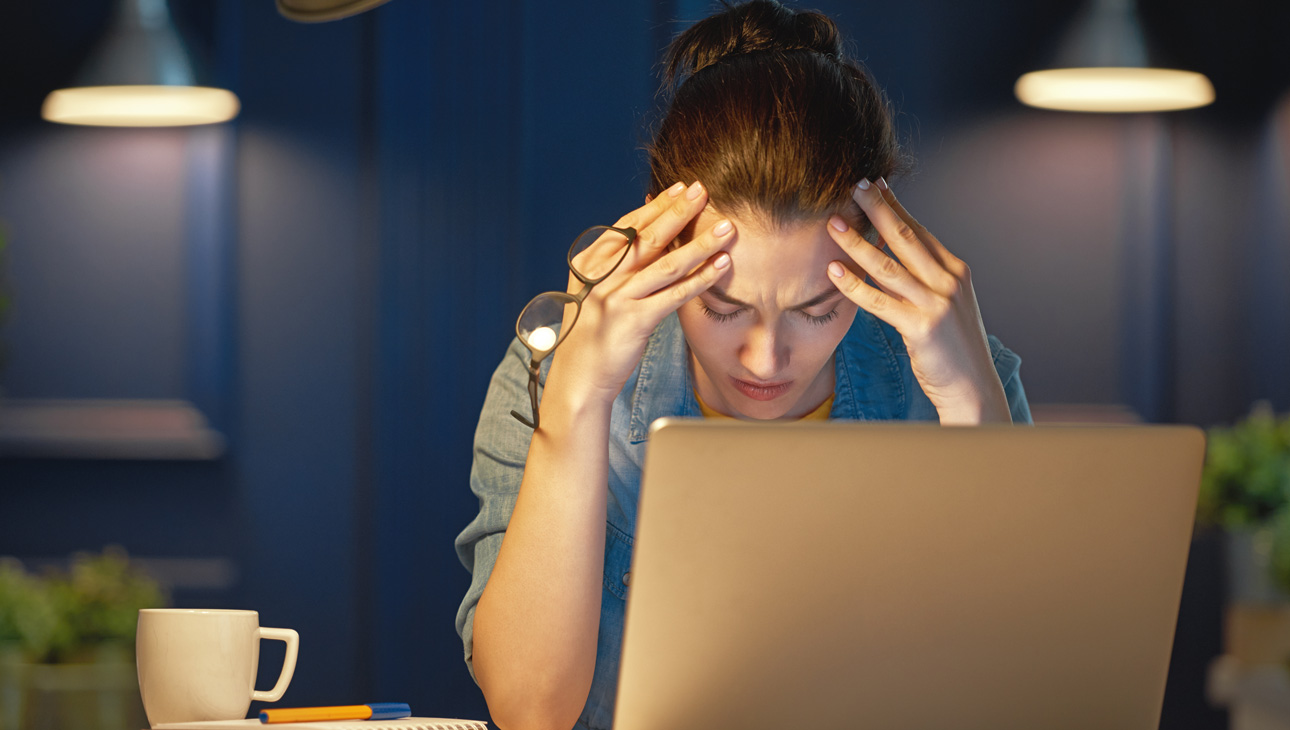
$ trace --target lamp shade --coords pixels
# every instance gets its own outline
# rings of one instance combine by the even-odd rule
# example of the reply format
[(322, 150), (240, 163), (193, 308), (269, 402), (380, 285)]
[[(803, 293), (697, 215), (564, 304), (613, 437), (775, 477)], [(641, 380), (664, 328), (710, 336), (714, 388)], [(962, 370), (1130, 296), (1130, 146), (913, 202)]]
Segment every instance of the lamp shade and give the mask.
[(387, 0), (275, 0), (280, 14), (292, 20), (303, 22), (320, 22), (340, 19), (363, 12), (387, 2)]
[(42, 107), (42, 117), (50, 121), (69, 124), (108, 126), (176, 126), (223, 122), (235, 117), (240, 107), (237, 97), (228, 90), (198, 85), (192, 62), (172, 22), (165, 0), (119, 0), (109, 28), (70, 87), (50, 92)]
[(1203, 74), (1184, 70), (1152, 67), (1133, 0), (1094, 0), (1081, 14), (1066, 36), (1050, 68), (1023, 74), (1016, 83), (1014, 91), (1018, 99), (1027, 105), (1050, 109), (1093, 112), (1142, 112), (1176, 110), (1199, 107), (1213, 102), (1215, 95), (1212, 84)]

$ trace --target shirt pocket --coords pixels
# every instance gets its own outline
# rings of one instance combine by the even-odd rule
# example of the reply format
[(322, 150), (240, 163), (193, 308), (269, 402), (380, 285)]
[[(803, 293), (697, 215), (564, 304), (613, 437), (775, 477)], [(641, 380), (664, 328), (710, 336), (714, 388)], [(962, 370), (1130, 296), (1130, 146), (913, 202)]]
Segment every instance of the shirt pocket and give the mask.
[(607, 522), (606, 527), (606, 543), (604, 565), (604, 585), (607, 590), (618, 598), (625, 601), (630, 583), (630, 575), (633, 539), (630, 535)]

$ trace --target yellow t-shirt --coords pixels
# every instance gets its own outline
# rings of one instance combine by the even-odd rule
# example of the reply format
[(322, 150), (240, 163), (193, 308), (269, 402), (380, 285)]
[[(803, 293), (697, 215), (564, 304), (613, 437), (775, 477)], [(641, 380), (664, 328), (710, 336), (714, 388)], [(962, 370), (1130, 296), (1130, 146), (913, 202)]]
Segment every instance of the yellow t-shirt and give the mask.
[[(832, 393), (823, 403), (811, 412), (802, 416), (799, 420), (828, 420), (831, 411), (831, 407), (835, 397)], [(731, 419), (731, 417), (713, 410), (703, 402), (696, 389), (694, 394), (702, 413), (705, 418)]]

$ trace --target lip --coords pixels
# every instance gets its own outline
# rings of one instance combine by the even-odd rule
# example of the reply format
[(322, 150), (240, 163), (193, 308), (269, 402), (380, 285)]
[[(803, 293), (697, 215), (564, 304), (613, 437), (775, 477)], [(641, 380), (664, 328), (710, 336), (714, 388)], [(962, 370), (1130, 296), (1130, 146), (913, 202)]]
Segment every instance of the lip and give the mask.
[(786, 393), (791, 386), (793, 381), (786, 381), (778, 383), (758, 384), (731, 377), (732, 381), (736, 389), (744, 395), (754, 400), (763, 401), (769, 401), (779, 397)]

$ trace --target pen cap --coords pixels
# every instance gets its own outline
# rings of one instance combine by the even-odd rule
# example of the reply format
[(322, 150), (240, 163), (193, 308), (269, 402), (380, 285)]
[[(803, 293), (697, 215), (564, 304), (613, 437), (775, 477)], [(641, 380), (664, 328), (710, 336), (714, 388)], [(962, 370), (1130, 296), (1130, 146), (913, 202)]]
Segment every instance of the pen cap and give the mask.
[(406, 718), (411, 716), (410, 705), (403, 703), (369, 703), (372, 713), (369, 720), (380, 720), (399, 719)]

